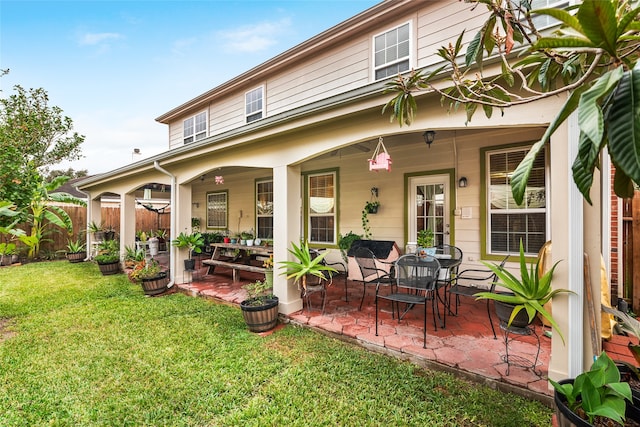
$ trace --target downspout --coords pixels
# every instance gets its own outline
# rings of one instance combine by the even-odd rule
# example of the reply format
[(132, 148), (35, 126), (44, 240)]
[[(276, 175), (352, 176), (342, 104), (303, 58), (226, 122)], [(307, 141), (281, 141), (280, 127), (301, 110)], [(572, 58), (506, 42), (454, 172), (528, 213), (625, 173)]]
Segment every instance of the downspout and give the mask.
[(86, 262), (91, 260), (91, 242), (90, 235), (88, 231), (89, 222), (91, 217), (91, 205), (92, 205), (91, 201), (90, 194), (86, 192), (75, 187), (77, 191), (81, 193), (87, 197), (87, 212), (85, 228), (87, 231), (85, 234), (85, 245), (87, 252), (87, 257), (83, 260)]
[[(175, 239), (176, 217), (176, 208), (175, 210), (176, 203), (177, 181), (175, 176), (165, 169), (160, 166), (157, 160), (154, 163), (154, 168), (164, 174), (170, 177), (171, 181), (171, 194), (170, 201), (171, 205), (170, 224), (170, 242)], [(167, 286), (169, 288), (173, 286), (175, 282), (175, 272), (173, 267), (175, 266), (175, 251), (170, 249), (170, 280)]]

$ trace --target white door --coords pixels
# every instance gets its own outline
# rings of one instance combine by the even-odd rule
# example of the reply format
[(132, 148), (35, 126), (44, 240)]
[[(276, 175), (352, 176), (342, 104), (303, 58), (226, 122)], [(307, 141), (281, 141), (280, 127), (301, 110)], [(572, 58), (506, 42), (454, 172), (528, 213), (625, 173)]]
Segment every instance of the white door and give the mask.
[(408, 219), (408, 242), (416, 242), (417, 232), (423, 229), (431, 229), (434, 233), (434, 241), (436, 246), (443, 244), (449, 244), (450, 230), (450, 225), (449, 186), (450, 178), (448, 174), (438, 175), (418, 176), (410, 178), (409, 182)]

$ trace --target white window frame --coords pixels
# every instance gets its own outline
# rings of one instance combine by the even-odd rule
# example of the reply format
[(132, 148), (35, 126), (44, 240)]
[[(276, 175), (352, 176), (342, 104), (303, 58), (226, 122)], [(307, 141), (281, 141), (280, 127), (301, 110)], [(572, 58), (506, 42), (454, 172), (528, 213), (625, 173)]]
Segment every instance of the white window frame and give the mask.
[[(573, 0), (532, 0), (531, 10), (547, 8), (560, 8), (565, 9), (576, 2)], [(532, 19), (538, 30), (542, 30), (559, 25), (561, 22), (548, 15), (544, 15), (532, 14)], [(511, 0), (517, 7), (517, 4), (522, 2), (522, 0)], [(517, 19), (522, 20), (525, 18), (523, 17), (517, 17)], [(540, 22), (545, 21), (547, 22)]]
[[(544, 192), (545, 202), (543, 207), (533, 207), (515, 208), (510, 210), (508, 205), (511, 203), (515, 204), (512, 197), (510, 184), (508, 187), (508, 202), (506, 208), (492, 209), (491, 193), (491, 156), (503, 154), (511, 152), (528, 152), (531, 146), (516, 146), (501, 148), (489, 149), (484, 153), (485, 171), (485, 178), (486, 206), (485, 210), (486, 222), (486, 245), (483, 251), (489, 256), (493, 255), (502, 256), (509, 254), (518, 256), (519, 252), (519, 247), (511, 248), (507, 251), (492, 251), (492, 239), (493, 231), (491, 226), (493, 215), (499, 215), (520, 214), (524, 215), (531, 214), (538, 214), (542, 213), (545, 217), (544, 221), (545, 231), (541, 244), (548, 240), (550, 229), (550, 196), (549, 165), (548, 150), (545, 148), (544, 171), (545, 187)], [(507, 234), (522, 234), (529, 235), (530, 231), (518, 232), (511, 230), (507, 230)], [(528, 252), (525, 244), (525, 254), (528, 256), (537, 256), (538, 250)], [(523, 203), (527, 204), (527, 194), (533, 194), (528, 184), (525, 192), (525, 199)]]
[[(211, 229), (228, 230), (228, 209), (229, 205), (228, 198), (228, 191), (219, 191), (217, 192), (208, 192), (206, 195), (206, 203), (207, 201), (206, 212), (207, 221), (206, 225), (207, 229)], [(219, 207), (223, 205), (223, 209)]]
[[(322, 244), (333, 245), (337, 244), (337, 217), (337, 202), (338, 180), (338, 174), (336, 170), (308, 173), (305, 178), (306, 196), (306, 205), (307, 227), (306, 233), (307, 239), (310, 244)], [(311, 180), (317, 177), (326, 176), (331, 174), (333, 182), (333, 201), (325, 204), (327, 204), (327, 212), (312, 212), (312, 205), (315, 204), (311, 199)], [(328, 240), (319, 240), (314, 238), (312, 223), (314, 218), (333, 218), (333, 234)]]
[(183, 121), (183, 143), (186, 144), (201, 140), (207, 137), (208, 120), (207, 119), (207, 112), (206, 110), (192, 116), (188, 118)]
[[(245, 93), (245, 115), (246, 123), (250, 123), (262, 119), (264, 116), (264, 107), (265, 105), (264, 86), (259, 86)], [(254, 99), (250, 99), (254, 93), (259, 93), (259, 97)]]
[[(256, 181), (255, 186), (256, 216), (256, 222), (255, 227), (256, 233), (256, 237), (269, 239), (273, 238), (272, 234), (273, 230), (273, 179), (261, 179)], [(259, 218), (271, 218), (271, 233), (264, 234), (259, 226)], [(261, 184), (266, 184), (271, 183), (271, 193), (264, 191), (260, 192), (259, 188)], [(260, 200), (260, 195), (266, 195), (266, 200)]]
[[(372, 73), (374, 81), (383, 80), (398, 74), (398, 71), (396, 70), (389, 74), (378, 78), (377, 73), (391, 67), (395, 67), (400, 64), (406, 61), (407, 65), (406, 70), (402, 70), (401, 73), (410, 71), (413, 66), (414, 35), (411, 21), (408, 21), (393, 28), (388, 29), (372, 37)], [(408, 26), (408, 54), (404, 56), (385, 61), (384, 63), (377, 64), (377, 59), (376, 40), (380, 37), (385, 37), (392, 32), (397, 31), (404, 26)], [(385, 49), (388, 48), (385, 44)]]

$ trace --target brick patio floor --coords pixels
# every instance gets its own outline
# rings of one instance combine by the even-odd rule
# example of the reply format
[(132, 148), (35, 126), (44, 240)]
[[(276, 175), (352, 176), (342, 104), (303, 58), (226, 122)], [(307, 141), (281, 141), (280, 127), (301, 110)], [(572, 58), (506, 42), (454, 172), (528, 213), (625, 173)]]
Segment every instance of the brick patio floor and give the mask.
[[(390, 306), (381, 306), (379, 314), (378, 336), (375, 335), (375, 314), (374, 287), (368, 287), (363, 307), (360, 312), (359, 306), (362, 295), (362, 283), (348, 281), (348, 302), (345, 298), (344, 277), (339, 275), (328, 289), (325, 313), (321, 313), (321, 297), (319, 293), (312, 295), (312, 307), (282, 317), (281, 321), (312, 328), (328, 335), (361, 345), (370, 350), (390, 354), (428, 368), (444, 370), (502, 390), (516, 393), (551, 404), (552, 400), (547, 379), (551, 340), (543, 334), (543, 327), (539, 324), (534, 327), (540, 338), (540, 354), (535, 368), (517, 366), (512, 363), (507, 376), (508, 366), (504, 359), (506, 349), (504, 332), (500, 329), (495, 318), (497, 340), (493, 336), (489, 323), (485, 302), (462, 297), (457, 316), (446, 316), (446, 327), (434, 329), (431, 305), (428, 310), (426, 350), (423, 346), (423, 307), (417, 307), (407, 313), (403, 320), (392, 319)], [(233, 283), (230, 270), (218, 267), (215, 274), (207, 275), (205, 267), (197, 271), (191, 283), (177, 285), (178, 290), (189, 295), (208, 298), (227, 303), (238, 305), (247, 295), (242, 286), (251, 281), (262, 278), (261, 274), (241, 272), (241, 281)], [(535, 358), (537, 343), (534, 337), (510, 334), (509, 351), (512, 361), (529, 363)], [(439, 312), (444, 312), (441, 304)]]

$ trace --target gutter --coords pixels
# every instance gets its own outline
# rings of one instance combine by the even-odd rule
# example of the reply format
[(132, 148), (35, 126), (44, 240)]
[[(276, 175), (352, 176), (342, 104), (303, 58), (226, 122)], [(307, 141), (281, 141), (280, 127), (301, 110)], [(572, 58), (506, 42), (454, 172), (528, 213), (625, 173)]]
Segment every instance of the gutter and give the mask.
[[(171, 206), (170, 227), (171, 229), (169, 237), (170, 242), (175, 239), (176, 221), (176, 208), (175, 210), (176, 203), (177, 181), (176, 177), (168, 171), (160, 166), (157, 160), (153, 164), (154, 168), (160, 172), (170, 177), (171, 181), (171, 195), (170, 200)], [(173, 268), (175, 265), (175, 252), (177, 251), (170, 250), (170, 280), (167, 287), (170, 288), (175, 284), (175, 269)]]

